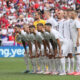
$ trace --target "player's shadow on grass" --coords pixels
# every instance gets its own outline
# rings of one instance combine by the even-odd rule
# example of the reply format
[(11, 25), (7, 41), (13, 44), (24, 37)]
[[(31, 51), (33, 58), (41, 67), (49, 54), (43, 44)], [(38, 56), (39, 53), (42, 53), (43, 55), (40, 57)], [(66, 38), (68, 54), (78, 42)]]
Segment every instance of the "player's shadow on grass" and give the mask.
[[(28, 73), (18, 72), (2, 72), (1, 71), (0, 76), (3, 75), (7, 75), (8, 76), (15, 75), (13, 76), (17, 75), (15, 76), (22, 75), (42, 75), (43, 77), (43, 74), (32, 74), (30, 73), (26, 74)], [(45, 76), (47, 76), (46, 74)]]
[(3, 75), (37, 75), (39, 74), (32, 74), (28, 73), (28, 74), (27, 73), (19, 72), (2, 72), (1, 71), (0, 76)]
[(0, 75), (23, 75), (23, 73), (19, 72), (4, 72), (0, 73)]

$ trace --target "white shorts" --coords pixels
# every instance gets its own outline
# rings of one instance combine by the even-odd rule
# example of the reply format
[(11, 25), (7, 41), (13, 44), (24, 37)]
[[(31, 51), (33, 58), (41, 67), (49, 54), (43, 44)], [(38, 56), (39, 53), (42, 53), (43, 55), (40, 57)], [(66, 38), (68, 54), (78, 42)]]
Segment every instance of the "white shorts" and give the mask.
[(32, 55), (35, 56), (36, 54), (36, 49), (34, 44), (32, 44)]
[(51, 54), (55, 54), (53, 52), (53, 48), (51, 44), (52, 43), (49, 43), (51, 51)]
[(27, 52), (29, 55), (29, 45), (27, 48)]
[[(44, 46), (45, 45), (41, 44), (41, 51), (43, 57), (44, 55)], [(38, 46), (38, 51), (40, 54), (40, 50)]]
[(68, 54), (71, 53), (73, 54), (74, 53), (73, 50), (73, 41), (72, 40), (68, 40), (69, 44), (69, 50)]
[(67, 56), (69, 51), (69, 41), (66, 39), (64, 39), (64, 41), (61, 47), (62, 52), (62, 56)]
[(77, 49), (77, 55), (79, 53), (80, 55), (80, 46), (78, 46)]
[(41, 45), (41, 50), (43, 56), (44, 54), (44, 47), (45, 46)]
[(27, 46), (27, 57), (29, 57), (30, 56), (29, 51), (29, 46)]

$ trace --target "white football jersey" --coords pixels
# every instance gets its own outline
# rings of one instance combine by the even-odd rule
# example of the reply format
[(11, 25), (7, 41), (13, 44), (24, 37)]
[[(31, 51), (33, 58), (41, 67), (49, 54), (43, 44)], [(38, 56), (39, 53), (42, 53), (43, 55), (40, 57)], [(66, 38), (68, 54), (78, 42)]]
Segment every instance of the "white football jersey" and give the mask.
[(53, 17), (51, 17), (45, 22), (47, 23), (51, 23), (52, 24), (52, 28), (55, 29), (57, 29), (58, 23)]
[(35, 37), (33, 33), (29, 34), (29, 41), (34, 44)]
[(25, 33), (23, 29), (21, 32), (16, 38), (17, 41), (23, 41), (21, 40), (26, 41), (25, 35), (26, 37), (26, 31)]
[(44, 39), (40, 32), (36, 31), (36, 34), (34, 34), (35, 38), (38, 42), (42, 44), (42, 40)]
[(63, 36), (64, 31), (63, 33), (64, 30), (63, 27), (64, 27), (64, 23), (65, 19), (61, 19), (63, 20), (58, 21), (58, 28), (57, 29), (62, 36)]
[(63, 37), (69, 39), (71, 39), (71, 35), (70, 26), (70, 19), (64, 21), (63, 32)]
[(44, 39), (49, 41), (50, 39), (49, 33), (48, 32), (44, 32), (40, 34), (44, 37)]
[(28, 42), (30, 40), (29, 36), (30, 38), (30, 34), (27, 33), (23, 36), (25, 37), (25, 41)]
[(75, 21), (74, 19), (70, 25), (72, 38), (75, 48), (76, 46), (76, 45), (78, 33), (77, 29), (80, 28), (80, 21), (77, 19), (75, 19)]
[(56, 43), (58, 38), (62, 44), (64, 41), (64, 39), (62, 35), (57, 31), (53, 29), (51, 29), (50, 34), (50, 39), (54, 40)]
[(24, 36), (26, 36), (26, 32), (23, 30), (22, 30), (20, 35), (22, 40), (26, 41), (26, 37)]

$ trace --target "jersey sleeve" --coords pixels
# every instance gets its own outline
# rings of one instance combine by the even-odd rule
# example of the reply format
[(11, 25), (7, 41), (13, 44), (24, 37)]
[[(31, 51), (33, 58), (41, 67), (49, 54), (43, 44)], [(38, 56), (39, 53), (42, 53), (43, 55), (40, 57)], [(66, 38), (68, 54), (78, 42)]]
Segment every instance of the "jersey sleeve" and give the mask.
[(44, 40), (44, 38), (42, 34), (40, 32), (39, 35), (42, 40)]
[(58, 32), (54, 30), (52, 31), (51, 32), (51, 33), (54, 39), (55, 36), (55, 39), (59, 39), (59, 32)]
[(55, 37), (55, 39), (59, 39), (59, 36), (56, 32)]
[(26, 35), (26, 31), (25, 33), (23, 29), (21, 32), (21, 35)]
[(53, 20), (55, 28), (57, 25), (58, 27), (58, 23), (54, 18)]

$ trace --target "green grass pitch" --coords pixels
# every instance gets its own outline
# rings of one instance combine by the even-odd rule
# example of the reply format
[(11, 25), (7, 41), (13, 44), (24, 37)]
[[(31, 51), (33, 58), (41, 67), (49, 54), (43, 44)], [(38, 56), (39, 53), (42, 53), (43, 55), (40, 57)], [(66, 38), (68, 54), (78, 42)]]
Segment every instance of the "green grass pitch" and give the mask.
[(30, 74), (23, 74), (23, 72), (26, 68), (26, 66), (24, 62), (24, 59), (22, 58), (0, 58), (0, 80), (80, 80), (80, 76), (58, 76), (48, 75), (44, 75)]

